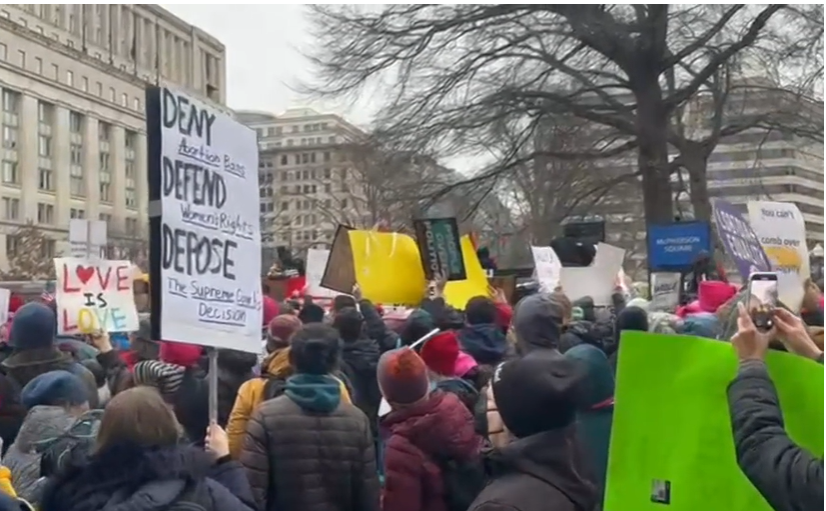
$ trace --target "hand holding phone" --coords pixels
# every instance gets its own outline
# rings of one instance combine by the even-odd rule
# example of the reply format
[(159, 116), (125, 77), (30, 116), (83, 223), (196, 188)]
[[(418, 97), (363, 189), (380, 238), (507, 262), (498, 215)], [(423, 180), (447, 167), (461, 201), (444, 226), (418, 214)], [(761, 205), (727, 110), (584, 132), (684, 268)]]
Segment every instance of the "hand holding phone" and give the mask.
[(774, 327), (774, 312), (777, 306), (778, 300), (778, 282), (776, 273), (768, 272), (754, 272), (749, 277), (749, 293), (747, 307), (749, 314), (756, 329), (762, 332), (766, 332), (770, 330)]

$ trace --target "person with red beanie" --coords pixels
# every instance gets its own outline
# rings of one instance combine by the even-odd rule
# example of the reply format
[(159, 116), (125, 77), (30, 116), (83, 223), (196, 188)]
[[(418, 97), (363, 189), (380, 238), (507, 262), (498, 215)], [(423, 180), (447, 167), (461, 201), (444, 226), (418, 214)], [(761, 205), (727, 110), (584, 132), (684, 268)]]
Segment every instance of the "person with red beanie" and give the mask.
[(482, 435), (487, 434), (486, 413), (486, 401), (483, 394), (470, 382), (456, 374), (456, 366), (460, 353), (458, 336), (455, 331), (444, 331), (425, 342), (420, 351), (420, 355), (427, 367), (430, 379), (435, 385), (435, 389), (456, 395), (473, 415), (476, 432)]
[[(457, 492), (446, 486), (444, 472), (448, 464), (460, 465), (464, 468), (481, 467), (479, 455), (481, 441), (474, 431), (471, 414), (454, 394), (431, 389), (427, 365), (413, 349), (404, 348), (385, 352), (378, 361), (377, 376), (380, 389), (391, 410), (381, 421), (382, 436), (386, 438), (384, 457), (385, 465), (385, 481), (381, 509), (388, 511), (447, 511), (455, 508)], [(459, 353), (446, 346), (441, 352)], [(445, 360), (439, 359), (437, 366), (446, 367)], [(437, 347), (433, 354), (442, 348)], [(453, 343), (442, 341), (447, 345)]]

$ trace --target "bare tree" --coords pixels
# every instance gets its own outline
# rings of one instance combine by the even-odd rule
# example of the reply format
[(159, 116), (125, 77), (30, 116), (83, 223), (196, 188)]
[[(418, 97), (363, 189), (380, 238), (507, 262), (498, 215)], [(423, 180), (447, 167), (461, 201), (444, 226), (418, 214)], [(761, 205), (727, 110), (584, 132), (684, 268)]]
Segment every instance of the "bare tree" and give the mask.
[(138, 267), (144, 272), (149, 272), (149, 244), (148, 235), (142, 234), (116, 233), (109, 233), (108, 244), (106, 248), (106, 258), (112, 260), (127, 260)]
[[(400, 146), (429, 153), (483, 152), (498, 138), (502, 125), (521, 135), (520, 150), (530, 146), (544, 116), (565, 113), (610, 128), (626, 136), (626, 140), (575, 154), (533, 149), (509, 152), (473, 179), (494, 179), (539, 154), (580, 158), (617, 154), (636, 146), (646, 219), (656, 223), (673, 219), (668, 138), (672, 112), (694, 96), (702, 85), (730, 60), (765, 38), (772, 19), (800, 17), (800, 13), (783, 5), (757, 6), (732, 5), (728, 6), (500, 4), (494, 5), (392, 5), (378, 9), (352, 6), (313, 6), (311, 15), (318, 49), (310, 55), (318, 70), (318, 82), (306, 89), (319, 95), (338, 96), (354, 93), (385, 80), (393, 83), (381, 93), (386, 97), (376, 123), (380, 133)], [(696, 71), (692, 77), (680, 73), (673, 89), (664, 91), (663, 75), (690, 62)]]
[(45, 234), (43, 230), (30, 221), (16, 229), (14, 233), (7, 236), (7, 252), (9, 267), (7, 271), (0, 272), (0, 277), (4, 280), (26, 280), (51, 279), (55, 278), (53, 257), (56, 257), (55, 249), (56, 241)]

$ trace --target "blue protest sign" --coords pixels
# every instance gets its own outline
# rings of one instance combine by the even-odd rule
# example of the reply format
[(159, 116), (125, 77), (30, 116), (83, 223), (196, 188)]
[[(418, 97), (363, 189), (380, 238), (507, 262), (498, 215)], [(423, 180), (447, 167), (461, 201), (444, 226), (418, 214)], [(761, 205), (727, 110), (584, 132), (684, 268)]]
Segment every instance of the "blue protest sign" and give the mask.
[(688, 271), (699, 253), (703, 251), (710, 252), (710, 231), (709, 224), (705, 222), (679, 222), (665, 225), (650, 225), (647, 232), (649, 268), (654, 271)]
[(718, 233), (725, 247), (726, 254), (733, 259), (741, 276), (745, 279), (753, 272), (760, 271), (766, 272), (771, 270), (771, 265), (757, 237), (749, 224), (732, 204), (722, 200), (716, 200), (713, 205), (714, 215)]

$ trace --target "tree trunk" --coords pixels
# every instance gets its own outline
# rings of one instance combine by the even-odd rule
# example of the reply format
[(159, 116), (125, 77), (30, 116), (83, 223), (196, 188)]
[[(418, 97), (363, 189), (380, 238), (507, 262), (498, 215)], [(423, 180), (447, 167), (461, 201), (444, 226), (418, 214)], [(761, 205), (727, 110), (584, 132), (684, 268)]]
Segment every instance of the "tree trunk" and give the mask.
[(708, 189), (707, 174), (707, 163), (708, 155), (705, 149), (702, 145), (694, 143), (688, 143), (681, 151), (681, 157), (683, 164), (689, 175), (690, 197), (696, 220), (709, 222), (711, 221), (712, 211)]
[(668, 161), (668, 146), (667, 142), (668, 116), (661, 98), (661, 90), (655, 76), (653, 81), (649, 80), (648, 86), (639, 88), (636, 95), (637, 105), (637, 115), (636, 120), (639, 149), (638, 164), (642, 177), (642, 185), (646, 224), (669, 223), (673, 221), (673, 202)]

